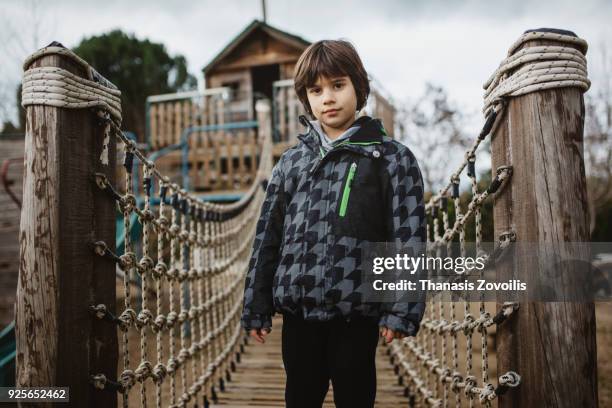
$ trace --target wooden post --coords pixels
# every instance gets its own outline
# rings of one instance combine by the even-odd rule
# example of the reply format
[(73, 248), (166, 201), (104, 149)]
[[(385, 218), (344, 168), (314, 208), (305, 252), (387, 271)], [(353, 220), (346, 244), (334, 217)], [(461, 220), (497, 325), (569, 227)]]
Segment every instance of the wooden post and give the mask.
[[(117, 372), (117, 343), (116, 326), (96, 319), (89, 313), (89, 305), (105, 304), (110, 312), (115, 313), (115, 264), (94, 254), (92, 243), (102, 239), (113, 251), (115, 247), (115, 202), (95, 186), (94, 172), (104, 172), (113, 185), (115, 180), (116, 151), (115, 140), (112, 136), (109, 146), (109, 164), (103, 165), (100, 161), (105, 130), (98, 123), (91, 109), (63, 109), (45, 106), (28, 106), (26, 113), (25, 163), (20, 234), (20, 263), (16, 310), (16, 386), (23, 387), (59, 386), (69, 387), (71, 407), (108, 407), (117, 405), (117, 394), (113, 392), (95, 390), (89, 382), (90, 375), (101, 373), (114, 380)], [(65, 69), (84, 78), (83, 68), (64, 56), (48, 55), (33, 61), (31, 67), (51, 66)], [(44, 404), (32, 403), (21, 405), (40, 407)]]
[(262, 159), (261, 154), (266, 138), (271, 138), (272, 129), (271, 124), (271, 102), (266, 99), (259, 99), (256, 103), (255, 109), (258, 126), (257, 142), (252, 149), (252, 165), (256, 160), (258, 152), (259, 154), (259, 159), (256, 164), (255, 168), (258, 169), (259, 161)]
[[(584, 105), (581, 90), (567, 87), (541, 91), (510, 99), (500, 126), (492, 137), (492, 165), (494, 170), (499, 166), (508, 164), (513, 166), (512, 181), (494, 202), (495, 236), (511, 229), (516, 233), (517, 243), (548, 243), (561, 247), (563, 243), (589, 241), (588, 218), (583, 150)], [(594, 304), (585, 302), (521, 302), (520, 307), (510, 319), (498, 327), (497, 354), (497, 368), (500, 375), (512, 369), (522, 376), (520, 387), (500, 396), (499, 407), (597, 407), (596, 340)], [(513, 276), (525, 282), (533, 281), (543, 271), (524, 257), (517, 256), (497, 267), (498, 281), (504, 281)], [(570, 273), (560, 270), (556, 278), (547, 282), (558, 293), (571, 293)], [(529, 41), (520, 48), (541, 45), (562, 45), (553, 41)]]

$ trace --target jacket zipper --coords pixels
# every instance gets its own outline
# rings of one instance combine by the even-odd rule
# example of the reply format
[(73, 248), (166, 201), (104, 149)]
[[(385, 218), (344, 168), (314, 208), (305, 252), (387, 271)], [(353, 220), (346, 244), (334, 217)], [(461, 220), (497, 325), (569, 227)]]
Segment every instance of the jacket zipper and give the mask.
[(340, 205), (339, 216), (343, 217), (345, 216), (349, 198), (351, 189), (351, 186), (357, 166), (357, 162), (353, 162), (350, 167), (347, 177), (347, 180), (345, 184)]

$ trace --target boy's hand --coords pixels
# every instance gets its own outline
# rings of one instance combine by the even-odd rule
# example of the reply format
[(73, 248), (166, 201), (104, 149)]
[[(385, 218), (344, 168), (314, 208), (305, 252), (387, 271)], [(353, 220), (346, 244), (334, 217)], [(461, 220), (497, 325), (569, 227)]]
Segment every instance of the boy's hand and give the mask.
[(385, 338), (386, 343), (390, 343), (394, 338), (400, 339), (405, 337), (405, 334), (401, 332), (395, 332), (392, 330), (386, 327), (382, 327), (380, 331), (380, 335)]
[(251, 329), (249, 333), (250, 336), (254, 338), (259, 342), (263, 344), (265, 341), (264, 337), (270, 333), (270, 330), (266, 328), (261, 328), (263, 329)]

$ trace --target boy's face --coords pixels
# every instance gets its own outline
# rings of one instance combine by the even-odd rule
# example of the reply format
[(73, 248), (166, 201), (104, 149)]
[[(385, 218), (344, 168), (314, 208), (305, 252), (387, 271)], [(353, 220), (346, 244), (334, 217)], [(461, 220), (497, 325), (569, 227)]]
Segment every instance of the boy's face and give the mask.
[(357, 99), (355, 90), (349, 76), (328, 78), (321, 75), (311, 87), (307, 87), (307, 96), (312, 112), (317, 120), (321, 123), (323, 129), (329, 137), (333, 139), (338, 136), (354, 122), (357, 104)]

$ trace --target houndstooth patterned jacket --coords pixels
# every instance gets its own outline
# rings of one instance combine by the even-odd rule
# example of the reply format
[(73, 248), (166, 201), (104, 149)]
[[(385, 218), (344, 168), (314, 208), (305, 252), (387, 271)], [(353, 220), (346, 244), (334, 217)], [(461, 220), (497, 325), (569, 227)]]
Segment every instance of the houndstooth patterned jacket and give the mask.
[(359, 130), (325, 154), (321, 148), (317, 132), (303, 116), (299, 119), (309, 128), (306, 133), (298, 136), (298, 144), (285, 151), (274, 168), (266, 188), (266, 196), (258, 223), (245, 283), (244, 306), (241, 322), (244, 329), (271, 328), (271, 318), (274, 312), (300, 314), (307, 320), (325, 321), (338, 317), (349, 319), (354, 316), (380, 316), (379, 325), (414, 336), (424, 313), (424, 303), (375, 303), (362, 301), (362, 250), (365, 242), (395, 242), (405, 246), (422, 246), (426, 238), (426, 224), (422, 178), (416, 159), (406, 146), (387, 136), (380, 121), (365, 116), (358, 119)]

